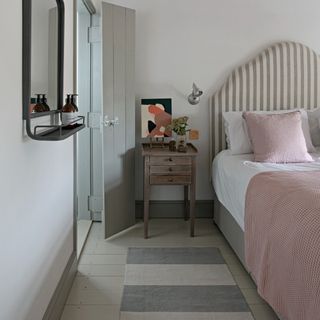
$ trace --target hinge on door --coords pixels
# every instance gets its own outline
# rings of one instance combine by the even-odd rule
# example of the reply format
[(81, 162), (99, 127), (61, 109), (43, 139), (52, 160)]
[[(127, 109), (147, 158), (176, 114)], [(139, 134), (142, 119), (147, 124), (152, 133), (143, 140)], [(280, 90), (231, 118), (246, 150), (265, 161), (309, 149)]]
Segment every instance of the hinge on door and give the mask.
[(89, 27), (88, 30), (88, 42), (91, 43), (100, 43), (101, 41), (101, 28), (96, 26), (94, 27)]
[(88, 210), (92, 212), (102, 212), (103, 210), (103, 198), (100, 196), (89, 196), (88, 199)]
[(100, 113), (96, 113), (90, 112), (88, 114), (88, 127), (94, 129), (101, 129), (102, 127), (102, 117)]

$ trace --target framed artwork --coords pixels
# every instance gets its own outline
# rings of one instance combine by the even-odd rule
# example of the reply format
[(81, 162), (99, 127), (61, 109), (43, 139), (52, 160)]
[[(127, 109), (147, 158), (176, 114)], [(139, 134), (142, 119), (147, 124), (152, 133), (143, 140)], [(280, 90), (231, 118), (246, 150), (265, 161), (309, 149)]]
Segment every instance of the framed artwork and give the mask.
[(142, 138), (153, 137), (157, 138), (171, 137), (172, 133), (170, 129), (166, 128), (171, 124), (172, 118), (172, 99), (158, 98), (160, 99), (141, 99), (141, 118)]

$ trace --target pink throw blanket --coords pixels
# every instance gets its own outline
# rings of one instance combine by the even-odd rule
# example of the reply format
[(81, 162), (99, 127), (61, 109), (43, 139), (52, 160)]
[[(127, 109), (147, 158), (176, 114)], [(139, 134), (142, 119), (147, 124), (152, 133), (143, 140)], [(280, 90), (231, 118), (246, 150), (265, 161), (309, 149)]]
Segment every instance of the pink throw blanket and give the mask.
[(245, 248), (247, 268), (256, 282), (259, 294), (268, 302), (279, 315), (289, 320), (320, 320), (320, 171), (312, 172), (264, 172), (253, 177), (249, 184), (246, 196), (245, 229)]

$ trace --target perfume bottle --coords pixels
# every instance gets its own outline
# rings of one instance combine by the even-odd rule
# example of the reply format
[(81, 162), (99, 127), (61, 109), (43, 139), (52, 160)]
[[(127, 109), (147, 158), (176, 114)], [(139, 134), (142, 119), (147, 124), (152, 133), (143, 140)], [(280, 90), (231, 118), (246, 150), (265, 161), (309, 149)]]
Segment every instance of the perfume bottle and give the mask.
[(66, 102), (61, 111), (61, 119), (62, 125), (64, 125), (68, 128), (72, 128), (76, 125), (75, 124), (71, 124), (76, 118), (76, 110), (74, 106), (71, 102), (71, 94), (67, 94)]
[(50, 107), (48, 106), (47, 101), (46, 94), (42, 94), (42, 103), (45, 109), (45, 111), (50, 111)]
[(45, 112), (46, 110), (45, 111), (45, 107), (42, 103), (41, 94), (36, 94), (37, 97), (36, 104), (33, 109), (33, 112)]

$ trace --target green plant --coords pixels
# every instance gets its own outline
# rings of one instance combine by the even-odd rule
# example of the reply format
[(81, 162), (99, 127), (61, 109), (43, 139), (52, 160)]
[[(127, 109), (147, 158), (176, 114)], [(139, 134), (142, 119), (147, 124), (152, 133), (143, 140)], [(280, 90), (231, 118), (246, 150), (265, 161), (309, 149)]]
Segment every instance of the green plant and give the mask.
[(188, 128), (187, 130), (188, 124), (187, 122), (189, 118), (185, 116), (183, 117), (181, 117), (173, 119), (171, 123), (168, 127), (170, 129), (176, 133), (178, 135), (186, 135), (186, 132), (190, 131)]

